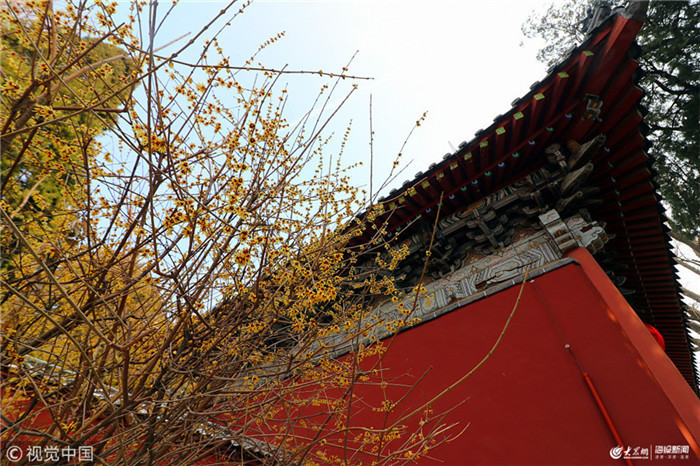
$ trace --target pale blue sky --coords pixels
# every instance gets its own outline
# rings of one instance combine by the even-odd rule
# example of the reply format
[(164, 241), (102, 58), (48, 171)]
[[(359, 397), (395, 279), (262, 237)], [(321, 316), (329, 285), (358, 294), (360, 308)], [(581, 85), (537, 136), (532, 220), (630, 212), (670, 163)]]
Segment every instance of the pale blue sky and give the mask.
[[(509, 110), (510, 102), (526, 93), (532, 83), (545, 77), (547, 71), (535, 58), (538, 43), (524, 39), (520, 27), (532, 10), (544, 8), (549, 3), (541, 0), (433, 0), (429, 2), (410, 0), (347, 0), (343, 1), (257, 0), (221, 33), (219, 39), (232, 64), (244, 62), (264, 40), (285, 31), (285, 37), (262, 52), (258, 57), (265, 66), (280, 68), (337, 71), (358, 51), (349, 73), (374, 78), (370, 81), (357, 81), (358, 89), (334, 121), (339, 140), (350, 119), (354, 122), (351, 139), (345, 153), (346, 163), (364, 160), (365, 166), (354, 173), (358, 184), (367, 185), (369, 165), (369, 96), (372, 95), (373, 108), (375, 188), (386, 176), (395, 156), (415, 121), (427, 110), (428, 118), (414, 134), (405, 149), (401, 167), (407, 168), (381, 195), (438, 161), (461, 142), (471, 140), (475, 132), (490, 125), (494, 117)], [(219, 0), (189, 0), (180, 2), (156, 39), (156, 44), (164, 44), (188, 31), (194, 33), (227, 3)], [(316, 76), (285, 76), (282, 81), (289, 86), (292, 97), (289, 118), (307, 109), (320, 86), (332, 81)], [(700, 283), (693, 281), (681, 270), (685, 285), (698, 291)], [(164, 14), (170, 2), (164, 1), (159, 8)], [(194, 57), (201, 49), (194, 46), (189, 56)]]
[[(542, 1), (521, 0), (461, 1), (440, 0), (429, 2), (381, 0), (311, 1), (257, 0), (218, 37), (233, 63), (244, 61), (269, 37), (284, 31), (286, 36), (257, 56), (265, 66), (280, 68), (337, 71), (358, 51), (349, 73), (374, 78), (370, 81), (357, 81), (358, 90), (335, 121), (341, 135), (349, 120), (353, 120), (352, 140), (346, 152), (346, 161), (369, 160), (369, 94), (373, 99), (374, 156), (375, 180), (383, 178), (415, 121), (427, 110), (428, 118), (420, 129), (414, 133), (405, 151), (402, 165), (413, 162), (394, 186), (439, 160), (461, 142), (472, 138), (475, 131), (490, 125), (494, 117), (509, 110), (511, 101), (527, 92), (531, 83), (545, 76), (544, 66), (535, 60), (536, 46), (522, 47), (520, 26), (533, 8), (544, 6)], [(184, 1), (179, 4), (155, 41), (162, 44), (189, 31), (195, 32), (226, 3), (218, 1)], [(293, 108), (305, 109), (314, 97), (319, 86), (330, 81), (316, 76), (287, 77), (282, 80), (290, 85)], [(164, 14), (169, 2), (162, 2), (159, 10)]]

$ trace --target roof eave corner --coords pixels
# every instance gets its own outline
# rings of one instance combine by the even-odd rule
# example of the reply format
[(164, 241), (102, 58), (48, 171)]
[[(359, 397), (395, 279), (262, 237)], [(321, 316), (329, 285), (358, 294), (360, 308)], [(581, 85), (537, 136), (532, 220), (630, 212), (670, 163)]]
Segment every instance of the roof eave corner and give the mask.
[(642, 23), (646, 20), (647, 16), (647, 12), (649, 5), (649, 0), (630, 0), (622, 14), (623, 17)]

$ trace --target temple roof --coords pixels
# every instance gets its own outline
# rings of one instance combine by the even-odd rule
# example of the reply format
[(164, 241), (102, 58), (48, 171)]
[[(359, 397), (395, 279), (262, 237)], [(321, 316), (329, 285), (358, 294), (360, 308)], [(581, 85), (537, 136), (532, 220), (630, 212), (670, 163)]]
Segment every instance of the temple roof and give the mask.
[[(495, 118), (493, 124), (477, 133), (471, 141), (461, 143), (457, 152), (446, 154), (440, 163), (434, 164), (379, 201), (384, 213), (375, 221), (384, 224), (388, 235), (407, 240), (435, 222), (436, 214), (441, 220), (472, 208), (486, 197), (540, 170), (552, 161), (554, 143), (573, 152), (577, 144), (592, 141), (591, 150), (587, 155), (592, 168), (584, 191), (587, 211), (593, 220), (604, 224), (609, 238), (604, 253), (596, 256), (602, 266), (615, 273), (624, 283), (619, 287), (642, 320), (655, 326), (665, 338), (666, 352), (690, 385), (697, 390), (695, 372), (686, 319), (679, 297), (679, 288), (664, 213), (657, 192), (643, 117), (644, 109), (638, 105), (645, 92), (636, 85), (640, 65), (635, 59), (639, 51), (635, 38), (642, 25), (643, 12), (636, 11), (639, 2), (632, 2), (628, 10), (618, 9), (591, 30), (584, 43), (569, 52), (560, 64), (551, 68), (546, 78), (533, 84), (529, 93), (513, 102), (510, 111)], [(358, 244), (370, 240), (370, 229), (354, 240)]]

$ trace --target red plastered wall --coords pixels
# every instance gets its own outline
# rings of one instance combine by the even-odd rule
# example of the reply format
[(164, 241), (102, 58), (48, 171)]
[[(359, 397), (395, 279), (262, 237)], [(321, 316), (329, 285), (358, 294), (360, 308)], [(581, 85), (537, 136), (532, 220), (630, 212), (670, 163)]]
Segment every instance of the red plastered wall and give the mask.
[[(445, 418), (445, 423), (460, 422), (454, 433), (466, 428), (459, 437), (434, 449), (421, 462), (431, 464), (440, 461), (444, 464), (623, 464), (622, 460), (611, 459), (610, 451), (616, 444), (613, 434), (583, 377), (583, 371), (589, 375), (625, 446), (650, 448), (651, 460), (637, 460), (635, 464), (698, 464), (700, 455), (697, 448), (698, 429), (689, 418), (700, 412), (700, 403), (670, 361), (659, 351), (658, 344), (648, 335), (629, 336), (620, 318), (643, 325), (621, 296), (617, 299), (610, 293), (618, 293), (604, 274), (596, 273), (591, 264), (569, 264), (527, 282), (511, 323), (495, 353), (470, 377), (434, 402), (434, 412), (452, 410)], [(409, 386), (428, 373), (388, 420), (397, 419), (434, 397), (475, 367), (493, 347), (516, 301), (521, 286), (515, 286), (401, 333), (394, 339), (381, 364), (386, 378)], [(355, 405), (352, 418), (355, 425), (381, 425), (384, 415), (368, 408), (380, 404), (386, 393), (395, 399), (408, 389), (390, 385), (385, 393), (377, 388), (359, 385), (355, 394), (362, 402)], [(688, 459), (652, 458), (656, 445), (689, 447)], [(410, 428), (417, 428), (418, 418), (405, 422)], [(592, 259), (585, 250), (580, 250), (579, 258)], [(655, 354), (651, 371), (646, 359)], [(369, 461), (372, 457), (359, 455), (354, 458)]]

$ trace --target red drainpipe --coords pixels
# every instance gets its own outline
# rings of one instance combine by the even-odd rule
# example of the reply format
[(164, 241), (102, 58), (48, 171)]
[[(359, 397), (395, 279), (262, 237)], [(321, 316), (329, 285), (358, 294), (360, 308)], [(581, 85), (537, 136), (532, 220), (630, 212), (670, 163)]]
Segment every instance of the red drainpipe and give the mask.
[[(615, 426), (610, 415), (594, 385), (592, 380), (587, 372), (582, 372), (583, 376), (590, 391), (613, 436), (618, 445), (624, 448), (624, 445), (620, 435)], [(630, 466), (633, 466), (633, 462), (628, 458), (624, 458), (625, 462)]]

